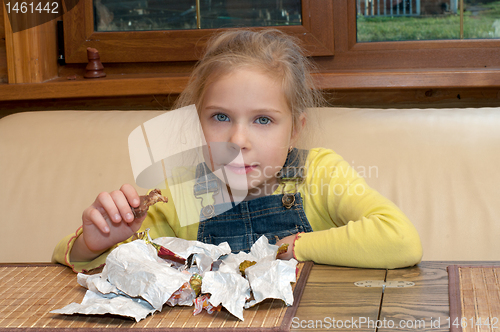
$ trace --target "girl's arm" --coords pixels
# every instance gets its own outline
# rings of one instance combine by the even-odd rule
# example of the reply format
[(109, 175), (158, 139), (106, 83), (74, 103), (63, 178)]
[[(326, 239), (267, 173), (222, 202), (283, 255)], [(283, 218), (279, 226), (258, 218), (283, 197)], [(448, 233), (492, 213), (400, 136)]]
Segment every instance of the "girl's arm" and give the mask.
[(422, 255), (422, 248), (419, 236), (414, 226), (396, 205), (368, 186), (363, 178), (358, 175), (352, 167), (333, 151), (325, 149), (312, 149), (308, 159), (308, 169), (306, 182), (303, 188), (306, 214), (315, 232), (303, 234), (295, 241), (294, 252), (298, 260), (310, 260), (323, 264), (358, 267), (379, 268), (397, 268), (415, 265), (420, 262)]

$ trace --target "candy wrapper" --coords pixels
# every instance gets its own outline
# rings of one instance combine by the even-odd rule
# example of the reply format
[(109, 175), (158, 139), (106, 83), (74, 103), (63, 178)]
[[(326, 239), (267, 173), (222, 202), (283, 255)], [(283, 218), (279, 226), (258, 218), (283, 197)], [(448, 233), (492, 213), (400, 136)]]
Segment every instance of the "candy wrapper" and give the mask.
[(77, 279), (79, 284), (88, 289), (82, 304), (75, 303), (51, 312), (66, 314), (103, 314), (107, 313), (131, 317), (138, 321), (157, 311), (161, 311), (165, 304), (170, 305), (194, 306), (194, 314), (198, 314), (204, 309), (209, 313), (220, 310), (222, 306), (239, 319), (244, 320), (244, 309), (252, 306), (268, 298), (282, 299), (287, 305), (293, 305), (293, 293), (290, 283), (296, 280), (296, 260), (285, 261), (277, 259), (278, 246), (269, 244), (267, 238), (263, 236), (253, 245), (249, 253), (232, 254), (228, 243), (223, 243), (218, 246), (175, 238), (159, 238), (152, 241), (146, 232), (139, 235), (139, 239), (119, 246), (108, 255), (105, 266), (101, 274), (91, 275), (78, 274)]
[(149, 229), (146, 230), (146, 231), (138, 233), (134, 236), (138, 239), (142, 240), (148, 244), (150, 244), (157, 251), (157, 255), (165, 260), (180, 264), (185, 264), (186, 262), (185, 258), (182, 257), (176, 254), (168, 249), (157, 243), (153, 242), (153, 241), (150, 237), (149, 233)]
[(106, 295), (88, 290), (85, 295), (81, 303), (72, 303), (61, 309), (51, 311), (51, 313), (68, 314), (85, 314), (89, 315), (94, 314), (100, 315), (105, 314), (111, 314), (134, 318), (137, 322), (145, 318), (156, 311), (148, 302), (140, 298), (132, 298), (122, 295), (110, 294)]
[(178, 290), (173, 293), (167, 301), (166, 303), (171, 306), (179, 305), (184, 306), (191, 306), (196, 298), (197, 297), (196, 293), (191, 286), (190, 283), (184, 283)]
[(291, 283), (296, 281), (296, 276), (295, 274), (297, 262), (294, 260), (287, 261), (283, 260), (267, 260), (249, 267), (245, 270), (245, 274), (251, 286), (253, 294), (254, 300), (250, 301), (245, 304), (245, 308), (248, 308), (268, 298), (282, 299), (288, 306), (293, 305), (293, 293)]
[(203, 308), (204, 309), (210, 314), (214, 313), (215, 311), (219, 311), (221, 310), (221, 306), (217, 306), (215, 307), (209, 302), (210, 298), (210, 296), (206, 294), (200, 296), (194, 300), (194, 306), (195, 308), (192, 315), (196, 315), (202, 312)]
[(189, 282), (191, 276), (172, 267), (166, 262), (159, 260), (155, 249), (140, 239), (132, 242), (121, 245), (110, 253), (107, 258), (105, 267), (102, 272), (102, 278), (106, 279), (120, 290), (129, 296), (134, 297), (140, 297), (149, 302), (156, 310), (160, 311), (165, 303), (175, 291), (181, 287), (185, 282)]
[(215, 306), (221, 305), (225, 308), (232, 314), (243, 321), (243, 311), (246, 300), (250, 299), (251, 295), (249, 282), (239, 274), (233, 273), (226, 273), (218, 271), (214, 272), (210, 271), (205, 274), (202, 285), (202, 293), (210, 293), (211, 295), (209, 302)]

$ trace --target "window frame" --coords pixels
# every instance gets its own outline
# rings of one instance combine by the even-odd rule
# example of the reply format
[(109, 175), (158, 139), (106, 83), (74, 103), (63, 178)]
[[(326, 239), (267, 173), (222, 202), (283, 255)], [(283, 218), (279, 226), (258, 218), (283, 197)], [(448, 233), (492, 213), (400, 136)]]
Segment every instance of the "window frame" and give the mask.
[(317, 59), (326, 72), (331, 71), (353, 71), (390, 70), (394, 71), (403, 70), (442, 70), (462, 68), (463, 69), (500, 68), (500, 40), (496, 39), (413, 41), (363, 42), (358, 43), (356, 39), (356, 6), (355, 1), (345, 0), (339, 0), (334, 3), (335, 58), (333, 61), (325, 61)]
[[(87, 63), (86, 49), (91, 46), (99, 51), (102, 62), (115, 63), (186, 61), (198, 60), (210, 35), (217, 31), (227, 30), (225, 29), (162, 30), (157, 31), (94, 32), (94, 25), (93, 0), (80, 0), (76, 6), (63, 17), (64, 25), (65, 63)], [(330, 56), (334, 54), (333, 8), (334, 0), (302, 0), (302, 25), (290, 26), (280, 26), (276, 28), (301, 39), (308, 55), (315, 56)]]

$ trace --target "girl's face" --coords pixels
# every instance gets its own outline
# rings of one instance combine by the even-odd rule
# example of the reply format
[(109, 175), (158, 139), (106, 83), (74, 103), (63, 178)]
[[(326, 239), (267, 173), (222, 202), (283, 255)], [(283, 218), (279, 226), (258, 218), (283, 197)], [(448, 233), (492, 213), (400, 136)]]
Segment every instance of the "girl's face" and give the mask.
[(234, 188), (248, 190), (250, 196), (258, 197), (272, 194), (278, 181), (275, 175), (285, 163), (289, 147), (293, 144), (296, 135), (292, 133), (292, 115), (285, 98), (281, 84), (258, 71), (246, 68), (234, 70), (213, 82), (206, 90), (200, 113), (200, 120), (208, 146), (215, 142), (229, 143), (227, 147), (238, 146), (244, 159), (224, 161), (213, 159), (214, 167), (218, 169), (223, 167), (228, 175), (246, 179), (247, 188)]

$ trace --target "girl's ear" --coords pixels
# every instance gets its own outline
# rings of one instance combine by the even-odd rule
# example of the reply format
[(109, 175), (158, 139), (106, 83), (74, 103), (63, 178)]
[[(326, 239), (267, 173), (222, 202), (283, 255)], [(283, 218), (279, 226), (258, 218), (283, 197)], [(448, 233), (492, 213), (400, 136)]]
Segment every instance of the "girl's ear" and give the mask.
[(301, 113), (303, 114), (300, 114), (299, 119), (294, 127), (291, 138), (291, 144), (292, 146), (296, 146), (296, 144), (301, 133), (306, 124), (307, 119), (305, 113)]

